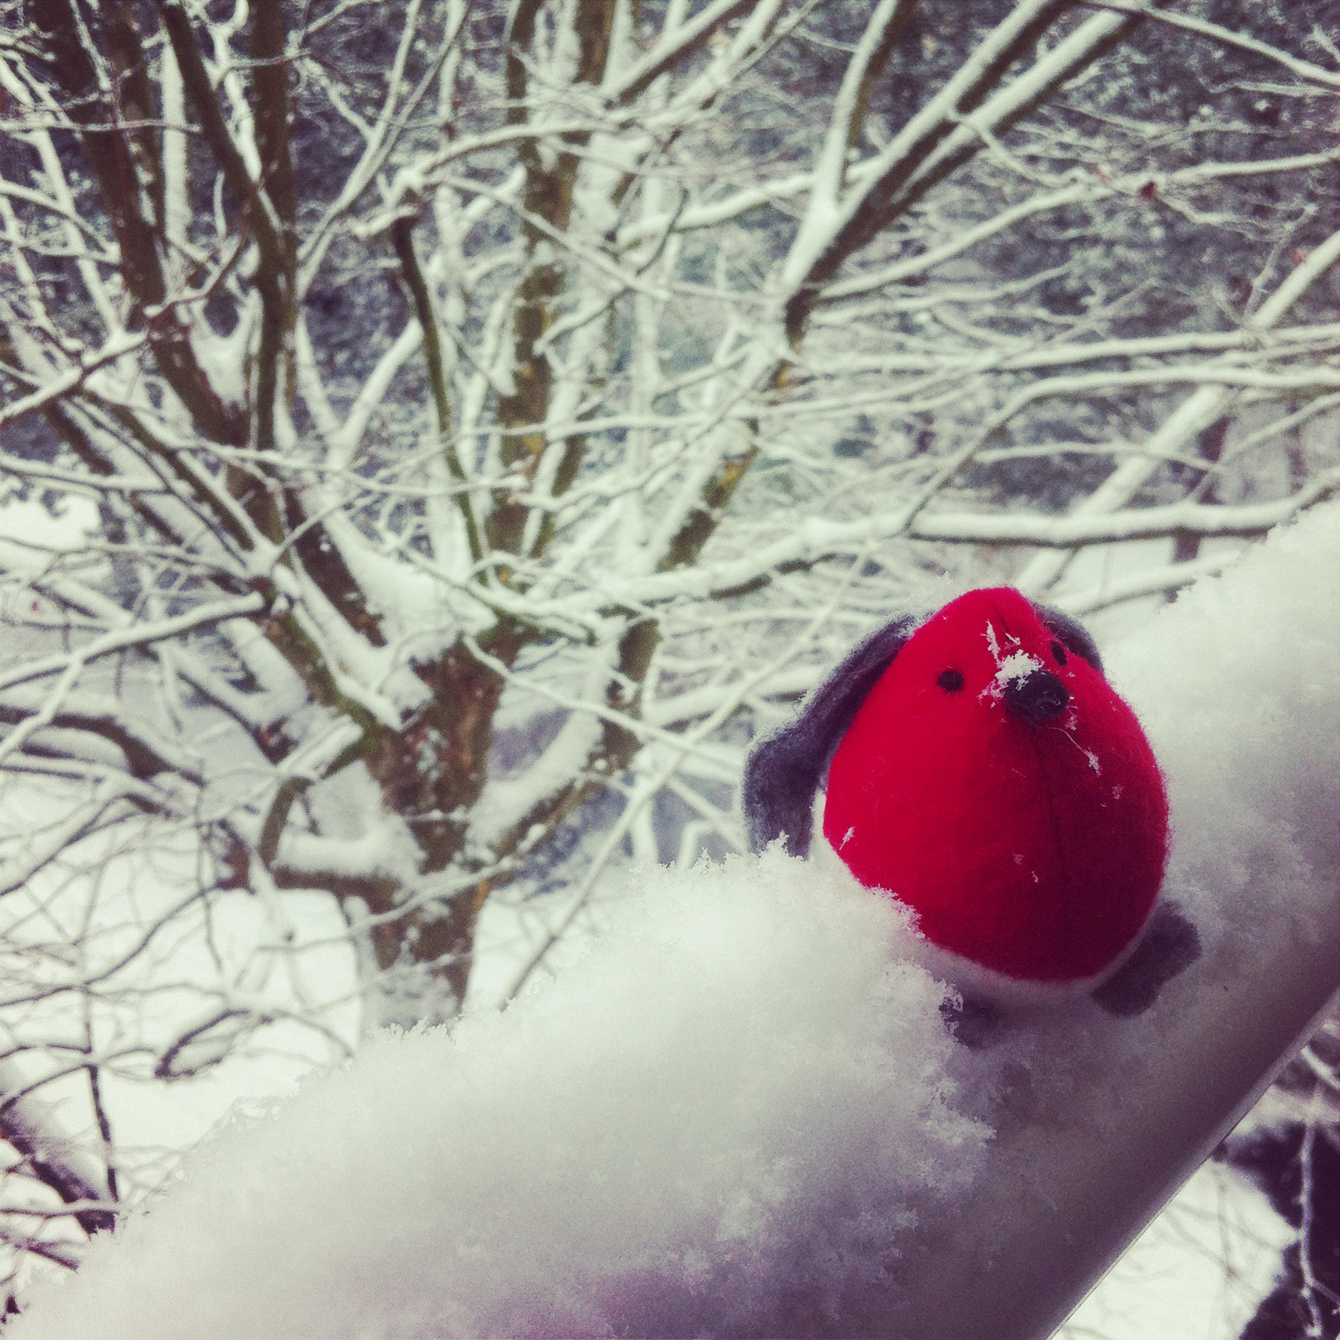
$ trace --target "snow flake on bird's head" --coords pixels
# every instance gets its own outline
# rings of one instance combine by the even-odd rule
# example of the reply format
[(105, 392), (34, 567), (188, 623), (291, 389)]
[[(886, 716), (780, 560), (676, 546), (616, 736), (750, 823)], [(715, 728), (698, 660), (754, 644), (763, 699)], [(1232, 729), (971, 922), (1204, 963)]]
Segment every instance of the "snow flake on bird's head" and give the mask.
[[(984, 638), (993, 659), (999, 667), (1002, 660), (1002, 652), (999, 640), (993, 624), (988, 619)], [(1019, 640), (1006, 633), (1007, 641), (1016, 646), (1019, 644)]]
[(1022, 649), (1021, 638), (1004, 632), (1004, 647), (993, 624), (988, 620), (983, 636), (997, 668), (994, 677), (987, 684), (981, 696), (1000, 700), (1012, 681), (1023, 679), (1033, 672), (1043, 668), (1043, 663), (1039, 658)]
[[(999, 670), (1004, 670), (1008, 667), (1010, 672), (1002, 677), (1007, 679), (1017, 677), (1040, 665), (1040, 661), (1022, 649), (1022, 638), (1005, 630), (1002, 634), (998, 634), (994, 624), (988, 620), (983, 636), (989, 651)], [(1029, 663), (1026, 669), (1019, 669), (1021, 656)]]
[(1042, 662), (1032, 654), (1019, 650), (1007, 656), (998, 662), (998, 667), (995, 677), (996, 682), (1003, 688), (1012, 680), (1023, 679), (1036, 670), (1043, 669)]

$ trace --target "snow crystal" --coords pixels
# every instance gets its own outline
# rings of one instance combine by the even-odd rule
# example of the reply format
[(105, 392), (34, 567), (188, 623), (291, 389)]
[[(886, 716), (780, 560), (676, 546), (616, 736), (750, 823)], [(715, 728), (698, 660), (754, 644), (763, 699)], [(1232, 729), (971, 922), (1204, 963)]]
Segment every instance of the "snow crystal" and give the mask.
[[(1013, 681), (1023, 679), (1035, 671), (1043, 668), (1041, 660), (1021, 649), (1006, 653), (1001, 647), (999, 637), (993, 624), (988, 621), (983, 635), (990, 653), (997, 665), (996, 674), (983, 692), (982, 697), (998, 698)], [(1019, 639), (1007, 632), (1005, 636), (1008, 644), (1018, 647)]]
[(999, 662), (994, 681), (1004, 686), (1012, 680), (1025, 678), (1034, 671), (1043, 667), (1041, 661), (1027, 652), (1019, 651), (1006, 657)]
[[(992, 623), (988, 621), (983, 635), (991, 655), (996, 662), (998, 666), (1002, 663), (1003, 655), (998, 635)], [(1007, 632), (1005, 637), (1009, 643), (1017, 646), (1020, 640)]]

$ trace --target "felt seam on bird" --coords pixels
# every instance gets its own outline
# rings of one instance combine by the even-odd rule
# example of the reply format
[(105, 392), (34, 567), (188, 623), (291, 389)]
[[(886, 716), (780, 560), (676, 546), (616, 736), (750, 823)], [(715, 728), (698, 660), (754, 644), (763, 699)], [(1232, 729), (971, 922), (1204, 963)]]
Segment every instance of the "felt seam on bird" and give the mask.
[[(1168, 840), (1167, 801), (1160, 770), (1136, 717), (1107, 682), (1093, 640), (1077, 622), (1006, 587), (969, 592), (924, 620), (898, 619), (859, 645), (810, 697), (797, 720), (755, 748), (745, 770), (745, 810), (754, 849), (781, 838), (792, 855), (830, 856), (864, 887), (891, 895), (914, 911), (920, 933), (914, 956), (959, 988), (998, 1002), (1045, 1001), (1072, 996), (1120, 976), (1137, 953), (1163, 879)], [(1172, 972), (1147, 963), (1134, 975), (1142, 1001)], [(1133, 1013), (1132, 1002), (1115, 989), (1099, 1000), (1114, 1013)], [(1175, 940), (1174, 958), (1184, 967), (1194, 927)]]

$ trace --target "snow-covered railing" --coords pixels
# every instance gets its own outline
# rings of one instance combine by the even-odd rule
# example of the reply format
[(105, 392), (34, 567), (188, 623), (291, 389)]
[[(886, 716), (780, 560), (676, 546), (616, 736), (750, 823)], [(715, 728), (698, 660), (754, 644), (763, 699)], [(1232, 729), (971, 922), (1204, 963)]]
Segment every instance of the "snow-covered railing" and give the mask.
[(182, 1177), (60, 1287), (43, 1289), (7, 1333), (15, 1339), (166, 1336), (809, 1335), (1042, 1340), (1245, 1109), (1340, 984), (1340, 852), (1335, 820), (1340, 774), (1340, 511), (1332, 505), (1277, 533), (1222, 576), (1205, 578), (1109, 655), (1110, 677), (1139, 710), (1167, 774), (1175, 835), (1165, 891), (1196, 927), (1203, 953), (1140, 1016), (1114, 1018), (1087, 999), (1005, 1016), (972, 1047), (953, 1040), (940, 1017), (945, 988), (899, 952), (910, 930), (895, 906), (836, 871), (769, 851), (716, 866), (644, 872), (587, 957), (501, 1013), (477, 1012), (447, 1031), (386, 1038), (261, 1121), (234, 1123), (188, 1161)]

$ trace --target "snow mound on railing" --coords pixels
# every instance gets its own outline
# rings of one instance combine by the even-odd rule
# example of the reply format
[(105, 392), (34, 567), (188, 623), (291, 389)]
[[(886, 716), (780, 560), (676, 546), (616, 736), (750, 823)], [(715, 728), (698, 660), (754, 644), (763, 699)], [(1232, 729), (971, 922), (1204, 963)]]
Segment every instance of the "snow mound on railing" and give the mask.
[(52, 1294), (13, 1334), (139, 1340), (152, 1336), (244, 1337), (465, 1335), (694, 1334), (707, 1330), (810, 1330), (853, 1306), (852, 1294), (879, 1280), (920, 1206), (967, 1184), (988, 1132), (955, 1112), (943, 1068), (953, 1045), (938, 1014), (945, 990), (918, 967), (889, 958), (903, 918), (892, 904), (775, 851), (684, 871), (648, 870), (607, 933), (578, 964), (500, 1013), (471, 1015), (451, 1035), (433, 1030), (374, 1041), (349, 1068), (311, 1083), (270, 1119), (224, 1131), (189, 1161), (185, 1175), (112, 1243), (96, 1245), (76, 1281)]

